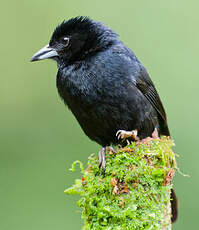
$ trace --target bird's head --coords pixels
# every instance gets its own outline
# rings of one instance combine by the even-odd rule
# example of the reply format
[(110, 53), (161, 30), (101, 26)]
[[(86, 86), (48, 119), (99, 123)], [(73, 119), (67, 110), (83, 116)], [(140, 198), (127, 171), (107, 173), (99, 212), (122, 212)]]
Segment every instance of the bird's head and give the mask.
[(57, 61), (60, 65), (64, 63), (66, 65), (70, 64), (76, 61), (84, 59), (86, 56), (91, 55), (101, 50), (105, 49), (109, 46), (114, 43), (117, 38), (117, 34), (112, 31), (112, 30), (101, 23), (92, 20), (87, 17), (83, 17), (79, 17), (73, 18), (67, 21), (62, 22), (54, 31), (51, 37), (49, 44), (44, 47), (37, 52), (31, 59), (31, 61), (36, 61), (46, 59), (53, 59)]

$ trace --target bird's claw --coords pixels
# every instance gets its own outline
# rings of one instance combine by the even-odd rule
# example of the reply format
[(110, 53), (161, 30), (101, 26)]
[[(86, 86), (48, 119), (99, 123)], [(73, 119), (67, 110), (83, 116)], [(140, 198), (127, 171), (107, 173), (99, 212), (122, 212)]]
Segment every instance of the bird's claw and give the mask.
[(121, 139), (124, 140), (130, 138), (136, 141), (136, 140), (140, 140), (139, 139), (137, 136), (138, 131), (136, 129), (131, 131), (122, 130), (118, 130), (116, 134), (116, 137), (119, 139), (117, 140)]

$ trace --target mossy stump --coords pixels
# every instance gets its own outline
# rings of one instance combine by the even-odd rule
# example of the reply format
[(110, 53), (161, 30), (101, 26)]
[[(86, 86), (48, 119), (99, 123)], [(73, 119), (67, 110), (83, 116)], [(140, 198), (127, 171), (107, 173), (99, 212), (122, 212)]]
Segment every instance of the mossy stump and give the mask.
[(171, 230), (171, 218), (170, 195), (172, 184), (172, 180), (176, 167), (175, 155), (172, 150), (173, 143), (171, 139), (167, 137), (160, 138), (148, 138), (142, 141), (132, 142), (124, 148), (120, 148), (115, 152), (110, 151), (106, 153), (106, 169), (104, 173), (98, 166), (98, 157), (93, 155), (89, 156), (88, 166), (85, 171), (81, 162), (77, 161), (72, 164), (72, 171), (78, 162), (82, 172), (82, 179), (77, 179), (72, 187), (65, 190), (65, 194), (79, 194), (82, 198), (78, 201), (78, 205), (82, 208), (82, 217), (84, 221), (84, 230), (134, 230), (148, 229), (153, 230)]

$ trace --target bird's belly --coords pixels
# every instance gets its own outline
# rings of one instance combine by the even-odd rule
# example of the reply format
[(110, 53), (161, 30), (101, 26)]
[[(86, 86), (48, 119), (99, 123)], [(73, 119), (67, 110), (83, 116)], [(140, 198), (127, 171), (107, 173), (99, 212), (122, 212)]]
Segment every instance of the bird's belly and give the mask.
[(95, 141), (99, 144), (103, 146), (113, 144), (118, 144), (119, 142), (116, 136), (116, 132), (119, 130), (132, 130), (137, 129), (139, 137), (143, 138), (151, 135), (157, 123), (157, 119), (155, 111), (149, 103), (145, 106), (138, 106), (138, 102), (134, 97), (129, 100), (125, 98), (118, 98), (117, 96), (113, 96), (108, 98), (100, 97), (94, 98), (93, 95), (72, 94), (67, 90), (61, 91), (60, 95), (71, 111), (72, 111), (84, 132), (89, 138)]
[(71, 110), (75, 116), (86, 135), (91, 139), (104, 146), (116, 142), (116, 133), (119, 128), (119, 118), (116, 122), (117, 119), (115, 115), (112, 110), (109, 110), (101, 106), (94, 105), (84, 106), (83, 107), (82, 104), (77, 107), (73, 108), (71, 108)]
[(86, 135), (91, 139), (95, 141), (101, 145), (104, 146), (112, 144), (118, 144), (119, 142), (116, 136), (116, 132), (121, 129), (126, 130), (130, 130), (139, 129), (141, 116), (140, 118), (139, 115), (135, 110), (133, 113), (133, 109), (129, 110), (127, 106), (116, 105), (112, 105), (100, 102), (92, 103), (94, 104), (85, 103), (85, 101), (77, 100), (73, 101), (69, 106), (69, 107), (75, 116)]

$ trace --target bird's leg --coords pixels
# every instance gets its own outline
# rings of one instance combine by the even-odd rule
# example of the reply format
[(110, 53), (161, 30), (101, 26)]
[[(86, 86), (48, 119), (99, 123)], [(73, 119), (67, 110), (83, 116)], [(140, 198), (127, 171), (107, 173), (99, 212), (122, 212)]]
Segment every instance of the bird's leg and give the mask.
[(102, 166), (103, 169), (105, 169), (105, 162), (106, 164), (105, 159), (105, 155), (106, 147), (103, 147), (99, 152), (98, 156), (99, 160), (99, 168)]
[(136, 141), (140, 139), (137, 137), (137, 132), (138, 132), (136, 129), (131, 131), (122, 130), (118, 130), (116, 134), (116, 136), (119, 140), (120, 139), (124, 140), (130, 138)]
[(105, 172), (105, 170), (106, 163), (105, 156), (106, 150), (108, 150), (114, 153), (115, 151), (111, 146), (108, 146), (104, 147), (100, 150), (98, 155), (99, 159), (99, 168), (102, 167)]

